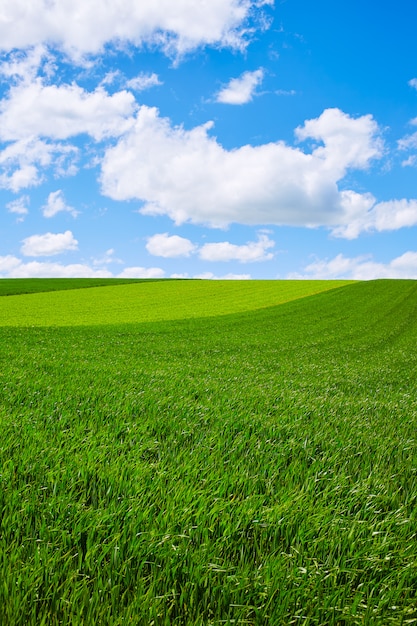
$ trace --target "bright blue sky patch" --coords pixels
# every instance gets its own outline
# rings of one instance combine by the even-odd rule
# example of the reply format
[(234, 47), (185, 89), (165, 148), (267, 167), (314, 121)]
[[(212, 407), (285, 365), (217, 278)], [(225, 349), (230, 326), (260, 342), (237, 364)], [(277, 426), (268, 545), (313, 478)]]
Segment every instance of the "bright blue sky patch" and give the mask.
[(417, 46), (415, 42), (416, 5), (405, 0), (394, 3), (287, 0), (154, 0), (150, 2), (107, 0), (0, 0), (0, 204), (1, 210), (0, 277), (85, 276), (247, 278), (417, 278)]

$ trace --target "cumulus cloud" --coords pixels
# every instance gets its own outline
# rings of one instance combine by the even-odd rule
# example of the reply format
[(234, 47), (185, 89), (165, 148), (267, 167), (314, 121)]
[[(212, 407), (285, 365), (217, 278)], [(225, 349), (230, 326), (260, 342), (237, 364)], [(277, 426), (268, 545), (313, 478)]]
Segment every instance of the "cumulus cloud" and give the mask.
[(133, 94), (125, 90), (109, 95), (101, 86), (91, 93), (74, 84), (68, 85), (48, 85), (40, 78), (28, 81), (24, 80), (12, 85), (7, 97), (0, 101), (0, 140), (6, 144), (0, 155), (0, 187), (17, 192), (22, 189), (37, 185), (43, 182), (47, 168), (53, 168), (54, 175), (61, 176), (75, 175), (80, 151), (77, 147), (64, 142), (78, 135), (90, 136), (97, 142), (110, 137), (118, 137), (131, 127), (136, 106)]
[(208, 243), (202, 246), (199, 251), (199, 256), (201, 260), (208, 261), (220, 261), (225, 262), (235, 260), (243, 263), (273, 260), (274, 254), (266, 251), (275, 246), (275, 242), (269, 239), (267, 235), (259, 234), (257, 242), (249, 242), (244, 245), (236, 245), (228, 242)]
[(167, 233), (153, 235), (147, 239), (146, 248), (149, 253), (153, 255), (167, 258), (184, 257), (188, 257), (196, 250), (196, 246), (188, 239), (175, 235), (171, 236)]
[(334, 236), (350, 239), (356, 238), (362, 232), (375, 232), (392, 231), (417, 225), (417, 200), (403, 199), (377, 203), (374, 197), (370, 194), (356, 194), (353, 192), (342, 192), (347, 213), (351, 218), (347, 223), (333, 229)]
[(127, 81), (126, 86), (131, 89), (137, 91), (142, 91), (150, 88), (156, 86), (163, 85), (156, 73), (146, 73), (142, 72), (137, 76)]
[(236, 260), (242, 263), (264, 261), (273, 259), (274, 255), (266, 251), (275, 246), (275, 242), (270, 239), (266, 234), (259, 233), (257, 241), (239, 245), (233, 244), (227, 241), (212, 243), (207, 243), (199, 247), (188, 239), (176, 235), (170, 236), (167, 232), (149, 237), (147, 241), (146, 248), (151, 255), (168, 258), (183, 257), (188, 257), (196, 252), (201, 260), (210, 262), (215, 261), (227, 262)]
[(417, 90), (417, 78), (412, 78), (412, 79), (408, 81), (409, 86)]
[(375, 261), (371, 255), (363, 255), (352, 258), (346, 257), (341, 253), (332, 259), (317, 259), (303, 269), (305, 270), (300, 273), (292, 273), (286, 277), (290, 279), (319, 279), (323, 280), (334, 279), (371, 280), (380, 278), (403, 279), (417, 279), (417, 252), (409, 251), (402, 255), (393, 259), (387, 263), (380, 263)]
[(11, 83), (16, 82), (29, 82), (35, 79), (42, 66), (45, 76), (53, 73), (54, 64), (53, 57), (47, 50), (45, 46), (38, 45), (25, 51), (19, 50), (14, 50), (6, 59), (2, 59), (0, 66), (0, 75), (8, 79)]
[(336, 108), (326, 109), (318, 118), (305, 121), (303, 126), (297, 128), (295, 132), (299, 141), (304, 141), (310, 139), (316, 140), (324, 144), (314, 148), (312, 155), (317, 159), (321, 160), (332, 173), (339, 178), (344, 176), (348, 168), (361, 169), (368, 168), (372, 160), (383, 155), (383, 143), (379, 136), (379, 129), (377, 123), (370, 114), (354, 118)]
[(248, 20), (261, 10), (262, 5), (272, 5), (274, 0), (167, 0), (153, 0), (149, 2), (138, 2), (134, 0), (125, 0), (122, 4), (117, 0), (91, 0), (87, 2), (81, 0), (1, 0), (0, 47), (3, 51), (46, 43), (59, 46), (70, 56), (77, 59), (86, 54), (99, 53), (107, 43), (130, 43), (137, 46), (147, 43), (160, 46), (168, 54), (181, 55), (197, 47), (207, 45), (229, 46), (235, 48), (244, 48), (248, 25)]
[(250, 72), (250, 71), (244, 73), (239, 78), (235, 78), (230, 81), (229, 84), (219, 91), (216, 97), (216, 102), (235, 105), (242, 105), (252, 100), (258, 85), (262, 83), (264, 76), (264, 70), (260, 67), (258, 70)]
[(68, 251), (78, 250), (78, 243), (71, 231), (68, 230), (63, 233), (54, 234), (49, 232), (42, 235), (33, 235), (24, 239), (22, 243), (21, 251), (24, 256), (31, 256), (35, 257), (42, 256), (53, 256)]
[(177, 225), (188, 221), (222, 228), (233, 222), (251, 225), (264, 225), (324, 226), (335, 228), (348, 224), (354, 210), (357, 216), (369, 209), (369, 195), (354, 194), (348, 190), (340, 191), (338, 185), (349, 169), (365, 169), (373, 160), (382, 156), (383, 148), (377, 124), (370, 115), (354, 118), (337, 109), (325, 110), (319, 118), (309, 121), (295, 131), (299, 142), (313, 139), (315, 143), (310, 149), (290, 146), (281, 141), (257, 146), (246, 145), (230, 151), (223, 148), (209, 133), (212, 122), (186, 131), (183, 127), (173, 127), (168, 119), (160, 117), (157, 109), (141, 106), (137, 114), (135, 124), (115, 145), (106, 151), (102, 164), (101, 181), (103, 193), (116, 200), (142, 200), (141, 213), (149, 215), (168, 215)]
[(62, 190), (58, 190), (58, 191), (50, 193), (48, 197), (47, 202), (42, 208), (43, 216), (49, 218), (54, 216), (60, 212), (69, 212), (74, 218), (80, 213), (71, 206), (67, 205)]
[(55, 140), (64, 140), (80, 134), (86, 133), (98, 141), (108, 137), (118, 137), (129, 128), (136, 106), (134, 96), (126, 90), (109, 95), (101, 86), (91, 93), (74, 84), (68, 85), (46, 85), (40, 77), (29, 83), (22, 82), (12, 87), (7, 98), (0, 101), (0, 139), (7, 142), (25, 140), (29, 137), (49, 138)]

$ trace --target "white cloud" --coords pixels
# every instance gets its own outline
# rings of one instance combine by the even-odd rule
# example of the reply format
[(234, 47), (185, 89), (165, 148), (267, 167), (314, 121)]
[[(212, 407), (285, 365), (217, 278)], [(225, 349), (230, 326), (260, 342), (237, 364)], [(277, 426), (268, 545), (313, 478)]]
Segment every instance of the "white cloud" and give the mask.
[(151, 215), (168, 215), (177, 225), (188, 221), (222, 228), (233, 222), (251, 225), (267, 225), (324, 226), (335, 228), (348, 224), (352, 217), (353, 204), (357, 217), (368, 210), (370, 196), (357, 194), (348, 190), (340, 193), (338, 185), (350, 168), (361, 169), (368, 167), (372, 160), (382, 156), (383, 148), (377, 124), (370, 115), (353, 118), (337, 109), (325, 110), (319, 118), (308, 121), (295, 132), (299, 140), (315, 139), (317, 143), (310, 152), (279, 142), (255, 146), (248, 145), (229, 151), (223, 148), (209, 133), (212, 122), (186, 131), (183, 127), (172, 127), (168, 119), (159, 117), (157, 109), (142, 106), (138, 112), (135, 124), (115, 145), (106, 151), (102, 165), (101, 181), (103, 193), (117, 200), (139, 199), (144, 203), (140, 213)]
[(297, 92), (294, 90), (288, 90), (278, 89), (280, 90), (276, 90), (274, 93), (279, 96), (292, 96), (296, 95)]
[(115, 250), (113, 249), (108, 249), (104, 254), (102, 257), (93, 259), (93, 266), (97, 267), (98, 266), (103, 266), (111, 264), (123, 264), (122, 260), (115, 257)]
[[(408, 150), (412, 149), (417, 148), (417, 131), (402, 138), (398, 141), (398, 146), (400, 150)], [(409, 123), (414, 126), (417, 126), (417, 118), (413, 118)]]
[(271, 5), (273, 0), (170, 0), (153, 0), (149, 2), (138, 2), (134, 0), (126, 0), (122, 3), (118, 0), (88, 0), (30, 0), (0, 0), (0, 48), (4, 50), (27, 47), (42, 43), (56, 44), (76, 60), (87, 53), (99, 53), (106, 43), (131, 43), (138, 46), (147, 43), (160, 46), (169, 54), (181, 55), (199, 46), (216, 45), (240, 48), (244, 46), (248, 20), (263, 5)]
[(410, 155), (408, 158), (403, 161), (402, 161), (401, 165), (404, 167), (413, 167), (417, 165), (417, 155)]
[(365, 115), (358, 118), (353, 118), (336, 108), (327, 109), (317, 118), (306, 121), (304, 125), (296, 129), (296, 136), (301, 141), (309, 139), (314, 139), (325, 144), (314, 148), (312, 154), (316, 159), (320, 159), (333, 174), (342, 177), (348, 168), (361, 169), (367, 169), (373, 159), (382, 156), (383, 150), (382, 141), (379, 137), (379, 127), (371, 115)]
[(417, 90), (417, 78), (412, 78), (412, 79), (408, 81), (408, 85), (413, 88)]
[(4, 141), (24, 141), (28, 138), (37, 137), (61, 140), (85, 133), (99, 141), (107, 137), (118, 137), (129, 128), (132, 122), (131, 118), (136, 107), (133, 95), (127, 91), (121, 91), (110, 95), (101, 87), (90, 93), (75, 84), (67, 85), (46, 85), (38, 78), (29, 83), (19, 83), (11, 88), (8, 97), (0, 101), (0, 139)]
[(417, 225), (417, 200), (413, 200), (403, 199), (377, 203), (371, 194), (366, 194), (360, 195), (353, 192), (342, 192), (344, 195), (344, 200), (347, 212), (351, 217), (347, 224), (334, 228), (332, 233), (336, 236), (354, 240), (362, 232), (378, 232), (398, 230), (405, 227), (409, 227)]
[(251, 274), (235, 274), (231, 273), (221, 276), (217, 276), (210, 272), (206, 272), (193, 277), (198, 279), (213, 280), (251, 280)]
[(0, 75), (4, 76), (10, 81), (20, 81), (28, 83), (35, 79), (41, 66), (43, 66), (45, 74), (50, 74), (53, 69), (53, 57), (48, 52), (44, 45), (38, 45), (26, 51), (17, 50), (11, 53), (7, 60), (3, 60), (0, 64)]
[(78, 156), (78, 149), (73, 146), (63, 145), (59, 143), (51, 144), (36, 138), (31, 137), (10, 143), (0, 154), (0, 187), (10, 190), (16, 193), (25, 188), (38, 185), (44, 180), (44, 170), (53, 165), (56, 176), (71, 175), (77, 171), (75, 163)]
[(128, 267), (123, 270), (117, 277), (122, 278), (161, 278), (165, 276), (165, 272), (160, 268), (155, 268), (133, 267)]
[[(76, 263), (66, 265), (56, 262), (41, 262), (37, 261), (25, 262), (14, 256), (8, 255), (6, 256), (0, 256), (0, 278), (46, 278), (50, 277), (65, 278), (85, 278), (89, 277), (104, 278), (111, 278), (115, 276), (107, 269), (98, 269), (85, 264)], [(116, 277), (129, 278), (159, 278), (164, 276), (164, 272), (159, 268), (151, 268), (131, 267), (126, 269)]]
[(149, 253), (153, 255), (167, 258), (184, 257), (188, 257), (196, 250), (196, 246), (189, 240), (185, 238), (175, 235), (170, 237), (167, 232), (149, 237), (146, 244), (146, 248)]
[(269, 239), (266, 235), (260, 234), (257, 242), (249, 242), (244, 245), (236, 245), (228, 242), (208, 243), (202, 246), (199, 251), (199, 258), (205, 261), (220, 261), (224, 262), (236, 260), (242, 263), (263, 261), (272, 260), (274, 256), (272, 253), (268, 253), (267, 250), (275, 246), (275, 242)]
[(64, 265), (59, 263), (41, 262), (36, 261), (25, 263), (18, 258), (17, 257), (0, 257), (0, 276), (3, 278), (47, 278), (51, 277), (62, 278), (73, 278), (94, 277), (107, 278), (113, 276), (110, 272), (103, 270), (94, 270), (89, 266), (82, 264), (74, 264)]
[(136, 91), (142, 91), (150, 88), (156, 86), (163, 85), (156, 73), (141, 73), (137, 76), (127, 81), (126, 85), (127, 87)]
[(21, 250), (22, 254), (26, 256), (53, 256), (67, 251), (78, 250), (78, 243), (75, 239), (71, 231), (67, 230), (66, 232), (57, 234), (49, 233), (41, 235), (33, 235), (28, 237), (23, 240), (23, 244)]
[(21, 263), (21, 260), (11, 255), (5, 256), (0, 256), (0, 273), (1, 277), (14, 277), (13, 272), (18, 268)]
[(216, 97), (216, 102), (235, 105), (242, 105), (252, 100), (257, 86), (262, 83), (264, 76), (264, 70), (260, 67), (257, 71), (248, 72), (243, 73), (241, 77), (232, 79), (226, 87), (219, 91)]
[(49, 194), (46, 205), (42, 207), (43, 216), (47, 218), (51, 218), (60, 212), (70, 212), (73, 217), (75, 217), (80, 213), (71, 206), (67, 205), (62, 190), (58, 190)]
[(8, 96), (0, 101), (0, 141), (9, 142), (0, 154), (0, 187), (17, 192), (22, 189), (37, 185), (43, 181), (47, 168), (52, 167), (56, 176), (74, 175), (77, 171), (76, 163), (80, 153), (77, 147), (59, 142), (83, 134), (90, 135), (96, 142), (111, 137), (118, 137), (131, 127), (136, 106), (134, 97), (129, 91), (121, 91), (110, 95), (101, 87), (90, 93), (75, 84), (67, 85), (45, 85), (41, 78), (30, 81), (22, 81), (11, 87)]
[(17, 221), (23, 221), (25, 215), (29, 213), (28, 206), (30, 202), (30, 198), (27, 196), (22, 196), (8, 203), (6, 207), (10, 213), (16, 214), (19, 216)]
[(372, 255), (366, 255), (350, 258), (340, 254), (332, 259), (318, 259), (304, 268), (304, 271), (300, 273), (292, 273), (286, 277), (290, 279), (319, 279), (324, 280), (337, 279), (370, 280), (381, 278), (404, 279), (417, 279), (417, 252), (409, 251), (402, 255), (393, 259), (387, 263), (379, 263), (373, 260)]

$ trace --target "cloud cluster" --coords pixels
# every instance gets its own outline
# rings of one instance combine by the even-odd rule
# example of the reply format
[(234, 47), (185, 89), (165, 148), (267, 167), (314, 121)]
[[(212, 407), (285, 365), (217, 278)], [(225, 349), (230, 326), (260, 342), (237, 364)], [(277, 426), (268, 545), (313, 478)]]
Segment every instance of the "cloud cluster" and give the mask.
[(417, 252), (409, 251), (402, 255), (393, 259), (389, 262), (384, 264), (374, 261), (372, 255), (364, 255), (352, 258), (339, 254), (332, 259), (317, 259), (303, 269), (305, 270), (300, 273), (291, 273), (286, 277), (290, 279), (319, 279), (324, 280), (337, 279), (370, 280), (380, 278), (403, 279), (417, 279)]
[(227, 241), (212, 243), (207, 243), (199, 247), (188, 239), (176, 235), (170, 236), (167, 232), (149, 237), (146, 246), (149, 253), (153, 255), (167, 258), (188, 257), (193, 254), (197, 254), (202, 261), (221, 262), (237, 261), (243, 263), (273, 260), (274, 254), (266, 251), (272, 248), (276, 245), (266, 234), (259, 233), (257, 241), (239, 245), (233, 244)]
[(67, 141), (78, 136), (90, 137), (96, 142), (114, 137), (118, 137), (129, 130), (134, 121), (133, 115), (137, 108), (135, 98), (131, 92), (123, 90), (110, 95), (102, 86), (90, 92), (74, 84), (50, 85), (38, 77), (34, 79), (25, 76), (11, 87), (7, 97), (0, 101), (0, 140), (4, 146), (0, 153), (0, 187), (16, 192), (43, 182), (47, 169), (52, 168), (55, 176), (74, 175), (77, 171), (77, 162), (80, 152), (79, 148)]
[(35, 261), (25, 262), (11, 254), (6, 256), (0, 256), (0, 278), (44, 278), (53, 277), (68, 278), (85, 277), (110, 278), (114, 277), (123, 278), (160, 278), (165, 276), (165, 272), (159, 268), (130, 267), (125, 268), (121, 273), (114, 275), (109, 269), (93, 267), (87, 264), (79, 263), (64, 264), (59, 262), (41, 261)]
[(264, 5), (272, 5), (274, 0), (166, 0), (154, 0), (147, 2), (108, 0), (88, 0), (30, 0), (0, 0), (0, 49), (7, 50), (32, 46), (43, 43), (58, 46), (74, 59), (78, 59), (84, 55), (100, 53), (106, 44), (158, 45), (168, 54), (181, 55), (199, 46), (214, 45), (242, 48), (245, 44), (245, 36), (250, 18)]
[[(148, 268), (139, 266), (127, 267), (121, 273), (113, 274), (110, 270), (103, 268), (98, 268), (88, 265), (80, 263), (65, 264), (57, 262), (41, 261), (35, 261), (25, 262), (11, 254), (6, 256), (0, 256), (0, 278), (46, 278), (50, 277), (67, 278), (159, 278), (165, 277), (165, 271), (157, 267), (152, 267)], [(192, 276), (192, 278), (211, 280), (247, 280), (251, 279), (250, 274), (235, 274), (231, 273), (221, 276), (217, 276), (209, 271), (203, 274)], [(172, 274), (170, 278), (189, 278), (189, 274)]]
[(151, 215), (168, 215), (177, 224), (190, 222), (224, 228), (232, 222), (251, 225), (328, 226), (340, 236), (357, 236), (348, 226), (354, 218), (358, 227), (363, 220), (370, 229), (373, 218), (367, 215), (377, 201), (369, 194), (359, 194), (349, 190), (340, 191), (338, 185), (350, 169), (367, 169), (374, 160), (384, 155), (377, 122), (369, 115), (354, 118), (337, 109), (326, 109), (319, 118), (308, 121), (296, 130), (297, 141), (306, 143), (304, 150), (279, 142), (255, 146), (248, 145), (232, 150), (226, 150), (208, 133), (214, 124), (210, 123), (189, 130), (171, 125), (168, 119), (160, 117), (157, 109), (141, 106), (137, 114), (134, 125), (105, 154), (102, 164), (101, 182), (103, 193), (117, 200), (139, 200), (143, 202), (141, 213)]

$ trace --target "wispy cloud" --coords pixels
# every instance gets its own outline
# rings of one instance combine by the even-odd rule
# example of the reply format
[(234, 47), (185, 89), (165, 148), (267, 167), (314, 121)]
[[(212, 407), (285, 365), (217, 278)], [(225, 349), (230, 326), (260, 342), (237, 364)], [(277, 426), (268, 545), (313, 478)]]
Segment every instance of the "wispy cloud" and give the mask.
[(238, 78), (233, 78), (229, 83), (229, 84), (219, 91), (216, 97), (216, 101), (220, 103), (235, 105), (241, 105), (251, 101), (256, 92), (256, 88), (262, 83), (264, 76), (264, 70), (260, 67), (258, 70), (245, 72), (243, 75)]
[(50, 193), (48, 197), (47, 202), (42, 208), (43, 216), (47, 218), (53, 217), (61, 212), (69, 212), (74, 218), (80, 213), (72, 207), (67, 204), (64, 197), (62, 190), (58, 190)]
[(141, 73), (134, 78), (127, 81), (126, 85), (127, 87), (136, 91), (142, 91), (150, 88), (155, 86), (159, 86), (163, 84), (156, 73)]
[(7, 210), (11, 213), (18, 215), (17, 221), (19, 222), (23, 221), (25, 216), (29, 213), (28, 206), (30, 202), (30, 198), (26, 195), (18, 198), (10, 202), (6, 206)]

